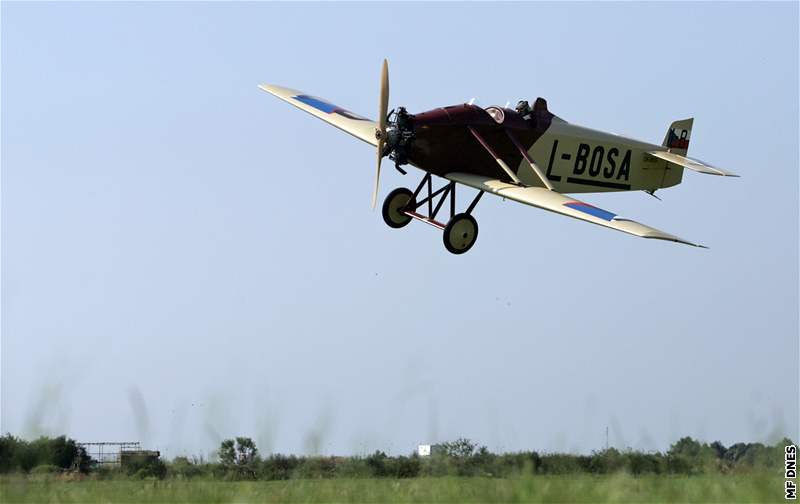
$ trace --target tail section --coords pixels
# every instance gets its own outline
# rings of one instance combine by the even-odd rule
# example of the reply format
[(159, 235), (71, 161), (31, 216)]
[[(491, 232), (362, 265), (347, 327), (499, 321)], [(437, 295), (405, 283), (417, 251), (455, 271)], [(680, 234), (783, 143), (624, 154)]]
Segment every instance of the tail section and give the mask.
[(673, 122), (667, 132), (664, 140), (661, 146), (668, 148), (669, 152), (683, 156), (687, 155), (693, 122), (693, 118), (686, 119)]

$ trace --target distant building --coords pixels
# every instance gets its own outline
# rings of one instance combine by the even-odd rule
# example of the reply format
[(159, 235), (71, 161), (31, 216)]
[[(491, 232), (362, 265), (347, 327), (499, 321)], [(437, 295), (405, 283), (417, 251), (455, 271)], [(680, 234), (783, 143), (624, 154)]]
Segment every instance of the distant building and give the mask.
[(154, 462), (160, 457), (160, 452), (152, 450), (124, 450), (120, 452), (120, 465), (124, 468), (132, 464)]
[(417, 451), (417, 455), (421, 457), (426, 457), (434, 455), (438, 455), (443, 453), (443, 447), (439, 444), (419, 444)]

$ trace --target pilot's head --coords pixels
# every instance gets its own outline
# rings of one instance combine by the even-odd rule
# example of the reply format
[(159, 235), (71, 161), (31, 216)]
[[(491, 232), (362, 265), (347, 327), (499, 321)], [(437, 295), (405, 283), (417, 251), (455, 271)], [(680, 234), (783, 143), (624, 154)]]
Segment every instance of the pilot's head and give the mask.
[(516, 110), (519, 114), (524, 115), (530, 112), (530, 107), (529, 103), (525, 100), (520, 100), (516, 106)]

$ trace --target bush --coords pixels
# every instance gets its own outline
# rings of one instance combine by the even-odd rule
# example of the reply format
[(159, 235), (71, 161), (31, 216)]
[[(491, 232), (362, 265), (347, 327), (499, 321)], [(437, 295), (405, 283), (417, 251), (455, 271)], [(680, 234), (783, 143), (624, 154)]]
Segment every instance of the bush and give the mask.
[(692, 465), (690, 461), (684, 456), (680, 455), (666, 455), (666, 464), (668, 472), (674, 474), (684, 474), (688, 475), (692, 473)]
[(716, 454), (716, 450), (707, 444), (698, 442), (690, 437), (683, 437), (671, 446), (667, 454), (671, 471), (686, 474), (699, 474), (715, 470), (718, 466), (718, 460)]
[(608, 474), (618, 472), (624, 469), (626, 464), (626, 459), (619, 451), (614, 448), (610, 448), (600, 452), (593, 452), (591, 456), (585, 458), (583, 465), (585, 471), (595, 474)]
[(372, 476), (371, 470), (365, 458), (356, 456), (357, 457), (344, 457), (337, 461), (336, 470), (336, 477), (349, 478), (368, 478)]
[(5, 473), (13, 471), (20, 471), (29, 472), (35, 467), (45, 465), (52, 465), (63, 470), (76, 469), (82, 472), (88, 472), (90, 459), (83, 448), (77, 446), (75, 441), (64, 436), (53, 438), (41, 437), (33, 441), (27, 441), (8, 434), (0, 438), (0, 472)]
[(59, 467), (51, 464), (43, 464), (45, 465), (40, 465), (33, 468), (30, 472), (30, 474), (35, 475), (39, 475), (56, 474), (61, 472), (63, 470)]
[(477, 448), (477, 444), (466, 438), (459, 438), (454, 441), (442, 443), (441, 446), (446, 456), (454, 458), (463, 458), (471, 456)]
[(386, 477), (390, 475), (391, 471), (389, 467), (389, 458), (383, 451), (377, 451), (366, 458), (366, 463), (373, 477)]
[(649, 474), (660, 474), (664, 472), (663, 456), (660, 454), (647, 454), (639, 452), (628, 452), (626, 455), (627, 463), (627, 467), (630, 473), (634, 475)]
[(112, 480), (120, 477), (125, 475), (119, 466), (97, 465), (93, 471), (93, 477), (99, 480)]
[(401, 478), (414, 478), (420, 475), (421, 464), (418, 456), (414, 455), (410, 457), (399, 457), (397, 461), (397, 468), (396, 477)]
[(174, 477), (187, 479), (202, 476), (207, 473), (206, 468), (197, 461), (190, 460), (186, 457), (176, 457), (167, 467), (167, 475)]
[(448, 458), (442, 455), (434, 455), (421, 459), (421, 475), (428, 477), (443, 477), (454, 473)]
[(262, 460), (259, 466), (258, 472), (260, 479), (273, 480), (289, 480), (302, 462), (299, 458), (293, 455), (287, 456), (276, 454), (271, 455), (267, 458)]
[(535, 473), (541, 464), (541, 459), (537, 452), (521, 452), (499, 455), (495, 462), (495, 467), (498, 475), (507, 476), (527, 474)]
[(323, 478), (326, 479), (335, 477), (337, 461), (336, 457), (309, 457), (303, 459), (303, 463), (299, 465), (295, 471), (295, 475), (300, 478), (317, 479)]
[(536, 471), (545, 474), (566, 474), (582, 472), (583, 468), (580, 460), (580, 456), (565, 454), (546, 454), (541, 456), (540, 463)]
[(166, 464), (158, 458), (140, 457), (132, 458), (125, 468), (126, 473), (140, 479), (151, 477), (162, 479), (166, 476), (167, 472)]

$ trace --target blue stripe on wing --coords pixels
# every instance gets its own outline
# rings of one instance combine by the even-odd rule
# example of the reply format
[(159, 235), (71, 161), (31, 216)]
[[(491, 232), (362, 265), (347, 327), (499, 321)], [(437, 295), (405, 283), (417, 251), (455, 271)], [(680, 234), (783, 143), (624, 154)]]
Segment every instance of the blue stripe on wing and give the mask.
[(598, 208), (583, 202), (573, 201), (575, 202), (568, 202), (563, 204), (568, 207), (594, 216), (603, 219), (607, 221), (612, 221), (617, 216), (614, 213)]
[(294, 99), (323, 112), (329, 114), (334, 113), (350, 119), (362, 121), (368, 121), (368, 119), (330, 103), (320, 98), (308, 95), (298, 95), (291, 97)]
[(319, 98), (308, 95), (298, 95), (293, 97), (295, 99), (325, 113), (331, 113), (338, 109), (338, 107)]

